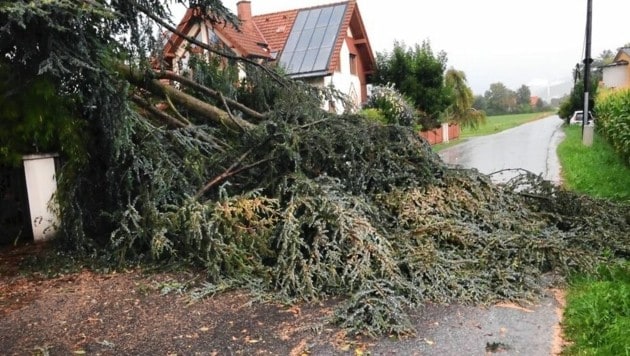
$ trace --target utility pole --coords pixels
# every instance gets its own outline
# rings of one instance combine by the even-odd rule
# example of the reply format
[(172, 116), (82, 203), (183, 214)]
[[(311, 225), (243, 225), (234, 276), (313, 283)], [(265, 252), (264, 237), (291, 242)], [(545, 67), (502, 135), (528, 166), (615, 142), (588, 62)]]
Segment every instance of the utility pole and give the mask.
[(582, 134), (583, 144), (589, 146), (592, 144), (593, 127), (585, 127), (588, 121), (590, 108), (589, 109), (590, 74), (590, 68), (592, 60), (591, 57), (591, 48), (592, 26), (592, 0), (587, 0), (587, 16), (585, 49), (584, 70), (584, 105), (582, 123)]

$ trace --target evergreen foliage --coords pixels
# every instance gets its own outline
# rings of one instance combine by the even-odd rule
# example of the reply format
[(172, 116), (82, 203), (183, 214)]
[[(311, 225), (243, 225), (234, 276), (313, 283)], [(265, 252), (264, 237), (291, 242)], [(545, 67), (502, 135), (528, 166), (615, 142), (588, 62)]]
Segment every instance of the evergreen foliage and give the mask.
[(83, 139), (80, 135), (81, 122), (74, 117), (71, 98), (57, 96), (57, 90), (49, 78), (44, 75), (40, 76), (29, 82), (16, 82), (17, 78), (10, 78), (7, 67), (4, 63), (0, 63), (0, 90), (3, 94), (0, 98), (0, 164), (16, 166), (21, 163), (22, 155), (43, 152), (60, 152), (67, 155), (72, 155), (79, 160), (85, 160), (85, 149)]
[[(289, 80), (262, 66), (248, 62), (248, 87), (225, 94), (224, 99), (250, 95), (258, 110), (269, 108), (255, 124), (229, 114), (203, 116), (203, 111), (220, 112), (213, 104), (191, 111), (187, 100), (203, 94), (190, 89), (166, 111), (152, 112), (154, 102), (169, 99), (168, 91), (158, 85), (144, 55), (151, 52), (150, 14), (163, 17), (169, 12), (163, 1), (92, 2), (88, 5), (60, 0), (43, 2), (20, 1), (0, 3), (0, 40), (10, 74), (19, 73), (28, 83), (46, 72), (61, 98), (73, 98), (73, 109), (89, 142), (86, 162), (71, 156), (60, 177), (59, 198), (63, 234), (61, 242), (78, 253), (109, 258), (113, 263), (174, 261), (205, 268), (209, 278), (207, 293), (230, 287), (246, 287), (284, 301), (317, 300), (335, 295), (346, 298), (335, 314), (339, 325), (370, 335), (413, 332), (405, 308), (427, 301), (479, 303), (502, 299), (519, 300), (532, 299), (543, 285), (538, 276), (548, 271), (588, 270), (601, 261), (629, 254), (630, 207), (566, 193), (528, 174), (503, 186), (496, 186), (485, 176), (473, 171), (446, 168), (431, 148), (408, 127), (371, 122), (356, 114), (332, 115), (321, 110), (321, 100), (336, 93)], [(427, 66), (418, 64), (418, 72), (442, 73), (445, 56), (433, 57), (428, 44), (412, 52), (430, 62)], [(425, 92), (429, 115), (444, 109), (443, 82), (433, 77), (435, 86)], [(219, 1), (193, 1), (207, 10), (203, 16), (229, 16)], [(211, 66), (198, 72), (203, 83), (225, 89), (216, 71)], [(160, 122), (164, 117), (178, 123), (174, 128)], [(133, 64), (129, 71), (121, 63)]]

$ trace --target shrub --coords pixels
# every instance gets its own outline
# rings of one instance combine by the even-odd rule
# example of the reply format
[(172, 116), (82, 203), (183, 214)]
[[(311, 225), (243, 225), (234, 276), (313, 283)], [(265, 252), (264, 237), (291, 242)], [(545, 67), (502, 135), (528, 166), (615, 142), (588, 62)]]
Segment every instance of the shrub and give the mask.
[(626, 164), (630, 164), (630, 88), (623, 90), (619, 90), (602, 93), (598, 96), (596, 106), (598, 130), (609, 142), (620, 155)]
[(364, 117), (369, 121), (381, 123), (385, 124), (389, 123), (387, 119), (381, 111), (380, 109), (374, 108), (365, 108), (360, 111), (360, 115)]
[(403, 95), (395, 89), (393, 85), (387, 85), (385, 86), (377, 86), (373, 87), (371, 95), (366, 103), (365, 108), (371, 108), (378, 109), (381, 115), (385, 118), (385, 122), (389, 124), (398, 124), (404, 126), (414, 126), (417, 122), (413, 107)]
[(61, 90), (55, 86), (48, 76), (42, 75), (31, 81), (25, 81), (11, 73), (7, 67), (0, 63), (0, 92), (4, 94), (0, 98), (0, 165), (17, 166), (21, 163), (22, 155), (41, 152), (55, 152), (62, 153), (66, 158), (81, 159), (85, 158), (83, 137), (79, 134), (80, 124), (75, 118), (75, 114), (69, 108), (72, 102), (72, 98), (60, 94)]

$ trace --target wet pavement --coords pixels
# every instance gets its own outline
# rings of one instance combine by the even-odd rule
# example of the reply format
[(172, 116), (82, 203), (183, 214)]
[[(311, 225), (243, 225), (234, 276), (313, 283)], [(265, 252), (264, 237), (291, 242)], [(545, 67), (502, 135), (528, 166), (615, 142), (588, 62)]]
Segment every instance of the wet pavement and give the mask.
[[(428, 304), (410, 315), (418, 333), (413, 337), (406, 339), (380, 338), (369, 343), (365, 350), (371, 355), (403, 355), (480, 356), (496, 355), (509, 356), (513, 355), (542, 356), (557, 355), (561, 350), (560, 326), (562, 301), (551, 292), (534, 305), (499, 304), (487, 307), (476, 307), (457, 305), (444, 305)], [(329, 345), (314, 345), (311, 350), (313, 355), (349, 355), (353, 352), (342, 353)]]
[[(460, 166), (466, 168), (475, 168), (482, 173), (488, 174), (509, 169), (524, 169), (541, 176), (545, 179), (559, 184), (560, 180), (560, 167), (556, 152), (557, 146), (564, 136), (560, 128), (563, 122), (556, 114), (543, 119), (535, 121), (492, 135), (472, 138), (463, 143), (444, 150), (439, 153), (440, 157), (448, 164)], [(519, 173), (515, 171), (505, 171), (500, 174), (493, 175), (493, 180), (498, 182), (505, 181)]]
[[(562, 342), (560, 328), (563, 300), (551, 292), (534, 305), (523, 307), (499, 304), (487, 308), (462, 306), (424, 306), (421, 318), (415, 320), (419, 337), (396, 345), (381, 341), (370, 351), (378, 355), (491, 355), (496, 353), (502, 355), (555, 355), (561, 351)], [(474, 168), (485, 174), (500, 173), (492, 175), (494, 182), (505, 182), (520, 172), (510, 169), (525, 169), (555, 183), (560, 184), (560, 166), (556, 151), (558, 145), (565, 136), (560, 128), (563, 122), (555, 115), (492, 135), (472, 138), (463, 143), (441, 151), (440, 156), (447, 164), (469, 168)]]

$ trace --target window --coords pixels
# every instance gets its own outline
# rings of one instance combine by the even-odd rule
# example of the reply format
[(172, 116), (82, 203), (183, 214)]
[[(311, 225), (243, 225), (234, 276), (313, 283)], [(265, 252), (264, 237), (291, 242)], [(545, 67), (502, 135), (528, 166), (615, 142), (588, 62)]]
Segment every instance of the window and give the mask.
[(357, 59), (355, 54), (351, 54), (349, 55), (350, 73), (353, 74), (358, 74), (357, 65)]
[(219, 43), (219, 39), (215, 32), (214, 32), (209, 26), (207, 30), (208, 34), (208, 44), (211, 45), (216, 45)]

